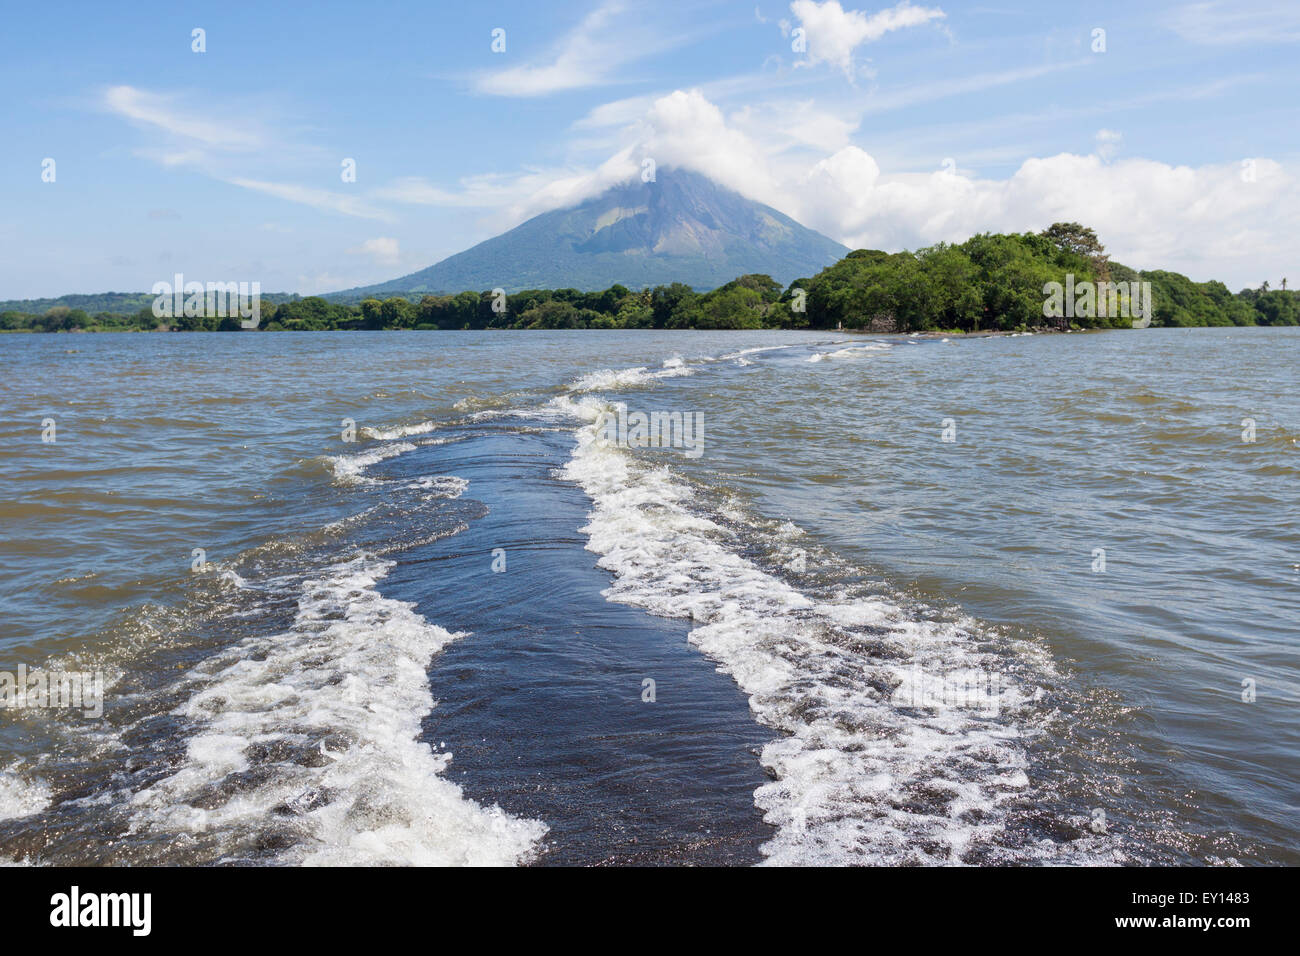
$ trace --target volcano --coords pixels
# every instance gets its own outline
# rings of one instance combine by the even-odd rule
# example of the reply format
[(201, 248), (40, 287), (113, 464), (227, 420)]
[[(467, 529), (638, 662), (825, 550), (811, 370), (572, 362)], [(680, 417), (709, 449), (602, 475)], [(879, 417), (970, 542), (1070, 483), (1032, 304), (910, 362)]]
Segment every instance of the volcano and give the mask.
[(504, 288), (507, 292), (543, 288), (605, 289), (617, 283), (635, 289), (680, 281), (704, 292), (746, 273), (765, 273), (784, 285), (798, 278), (810, 276), (843, 257), (849, 249), (766, 205), (750, 200), (698, 173), (680, 168), (659, 171), (654, 181), (621, 184), (575, 206), (543, 213), (508, 231), (417, 272), (380, 284), (354, 289), (330, 297), (355, 301), (361, 298), (420, 293), (436, 294)]

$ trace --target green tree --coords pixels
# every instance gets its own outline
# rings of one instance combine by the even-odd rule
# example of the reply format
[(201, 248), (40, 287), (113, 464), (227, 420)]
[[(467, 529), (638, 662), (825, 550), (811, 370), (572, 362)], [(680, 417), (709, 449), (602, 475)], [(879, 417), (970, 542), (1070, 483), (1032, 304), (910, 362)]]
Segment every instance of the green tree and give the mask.
[(1076, 222), (1063, 223), (1058, 221), (1040, 234), (1064, 253), (1086, 259), (1092, 264), (1092, 272), (1098, 280), (1109, 280), (1108, 257), (1095, 231)]

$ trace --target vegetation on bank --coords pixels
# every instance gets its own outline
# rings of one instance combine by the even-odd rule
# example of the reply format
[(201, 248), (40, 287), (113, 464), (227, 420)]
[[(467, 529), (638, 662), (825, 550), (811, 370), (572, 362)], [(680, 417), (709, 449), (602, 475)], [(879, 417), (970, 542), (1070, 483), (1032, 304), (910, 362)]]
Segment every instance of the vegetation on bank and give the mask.
[[(875, 332), (1024, 330), (1046, 327), (1130, 327), (1130, 315), (1044, 319), (1045, 285), (1073, 276), (1074, 282), (1151, 283), (1152, 326), (1300, 325), (1300, 293), (1263, 286), (1234, 293), (1217, 280), (1199, 283), (1169, 271), (1137, 271), (1109, 259), (1093, 231), (1075, 223), (1059, 223), (1039, 234), (979, 234), (960, 244), (939, 244), (912, 252), (856, 251), (811, 277), (797, 280), (784, 289), (767, 275), (745, 275), (704, 294), (678, 282), (634, 291), (619, 284), (598, 293), (573, 289), (529, 290), (500, 297), (489, 291), (365, 300), (353, 306), (317, 297), (262, 296), (260, 330), (409, 329), (568, 329), (593, 328), (748, 329), (868, 329)], [(240, 319), (197, 316), (159, 319), (151, 311), (152, 297), (119, 296), (143, 304), (135, 313), (96, 312), (61, 304), (40, 312), (0, 311), (0, 331), (240, 330)]]

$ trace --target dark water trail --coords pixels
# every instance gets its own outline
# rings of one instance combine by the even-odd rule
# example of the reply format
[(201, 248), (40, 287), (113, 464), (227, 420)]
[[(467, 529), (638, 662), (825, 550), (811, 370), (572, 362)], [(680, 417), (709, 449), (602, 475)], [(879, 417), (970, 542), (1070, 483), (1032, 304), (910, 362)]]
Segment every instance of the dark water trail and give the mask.
[(387, 472), (455, 474), (470, 481), (470, 493), (488, 509), (465, 533), (408, 552), (386, 583), (386, 594), (416, 603), (418, 612), (452, 630), (471, 630), (473, 635), (448, 647), (435, 661), (429, 677), (438, 704), (425, 722), (425, 737), (435, 748), (444, 745), (456, 755), (447, 773), (473, 799), (498, 803), (511, 815), (545, 820), (550, 828), (539, 863), (548, 864), (710, 864), (758, 862), (760, 844), (772, 836), (753, 803), (753, 791), (766, 780), (755, 755), (770, 735), (752, 721), (744, 694), (687, 643), (684, 625), (609, 602), (600, 594), (610, 583), (578, 532), (590, 505), (579, 489), (553, 475), (572, 448), (571, 430), (524, 431), (507, 426), (484, 430), (468, 441), (424, 449), (395, 461)]

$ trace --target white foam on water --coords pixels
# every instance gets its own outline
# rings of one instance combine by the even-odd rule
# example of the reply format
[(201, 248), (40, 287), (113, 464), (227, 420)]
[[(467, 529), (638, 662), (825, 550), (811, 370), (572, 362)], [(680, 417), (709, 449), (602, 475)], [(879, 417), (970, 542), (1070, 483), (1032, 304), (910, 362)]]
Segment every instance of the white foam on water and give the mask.
[(809, 357), (808, 362), (818, 362), (836, 358), (847, 358), (862, 353), (888, 351), (893, 347), (886, 343), (873, 343), (867, 345), (851, 346), (831, 351), (815, 353)]
[(247, 580), (240, 575), (234, 570), (230, 568), (225, 568), (220, 571), (220, 580), (230, 584), (237, 588), (244, 589), (249, 587)]
[(428, 498), (445, 498), (452, 499), (460, 497), (469, 486), (468, 480), (455, 476), (447, 476), (424, 476), (407, 485), (408, 489), (429, 491)]
[(724, 360), (739, 359), (749, 355), (773, 351), (777, 351), (805, 347), (801, 345), (783, 345), (781, 346), (771, 346), (748, 348), (724, 354), (718, 357), (718, 360)]
[[(600, 437), (593, 423), (606, 406), (590, 397), (569, 404), (570, 411), (589, 423), (577, 429), (575, 450), (562, 472), (592, 498), (587, 547), (614, 576), (606, 598), (693, 623), (688, 639), (738, 682), (759, 722), (784, 734), (764, 747), (760, 761), (776, 778), (755, 791), (755, 803), (778, 831), (762, 852), (774, 864), (956, 863), (968, 849), (996, 837), (1004, 827), (1006, 804), (1023, 796), (1029, 783), (1023, 740), (1026, 729), (1016, 714), (1034, 695), (1000, 672), (1000, 659), (985, 649), (971, 622), (921, 622), (884, 597), (813, 599), (727, 547), (732, 534), (695, 507), (693, 492), (665, 469), (648, 467)], [(901, 707), (894, 695), (918, 674), (936, 676), (940, 689), (968, 685), (970, 676), (997, 670), (1000, 682), (991, 692), (959, 706)]]
[(187, 676), (188, 698), (174, 712), (196, 726), (184, 759), (172, 774), (131, 797), (131, 828), (138, 834), (174, 841), (215, 841), (224, 859), (240, 859), (256, 846), (276, 848), (276, 863), (336, 865), (507, 865), (528, 861), (536, 852), (546, 825), (474, 803), (442, 775), (452, 757), (420, 740), (422, 720), (435, 705), (425, 672), (432, 656), (459, 637), (423, 619), (410, 603), (383, 597), (375, 587), (394, 565), (364, 554), (324, 569), (302, 585), (295, 621), (287, 631), (246, 639), (206, 660)]
[(662, 379), (692, 375), (696, 372), (692, 366), (688, 365), (680, 355), (676, 355), (663, 361), (661, 369), (653, 374), (653, 378)]
[(23, 776), (12, 766), (0, 771), (0, 820), (7, 820), (31, 815), (43, 811), (51, 804), (51, 793), (47, 785), (42, 781)]
[(681, 357), (675, 356), (664, 361), (661, 369), (653, 371), (647, 366), (619, 369), (604, 369), (584, 375), (568, 385), (568, 390), (573, 393), (583, 393), (641, 387), (658, 380), (695, 374), (694, 369), (685, 363)]
[(374, 479), (364, 476), (365, 469), (382, 461), (415, 449), (416, 445), (406, 442), (397, 442), (362, 451), (351, 455), (325, 456), (334, 473), (336, 482), (340, 484), (356, 484), (375, 483)]
[(358, 513), (340, 518), (325, 525), (322, 530), (328, 533), (334, 533), (342, 531), (365, 520), (379, 510), (379, 506), (375, 505), (364, 509)]
[(583, 375), (568, 386), (571, 392), (578, 393), (614, 390), (622, 388), (636, 387), (647, 384), (655, 378), (647, 366), (616, 370), (605, 369)]
[(360, 434), (364, 437), (377, 440), (393, 440), (430, 433), (442, 427), (440, 423), (428, 421), (415, 424), (396, 426), (387, 429), (367, 427), (360, 428)]

